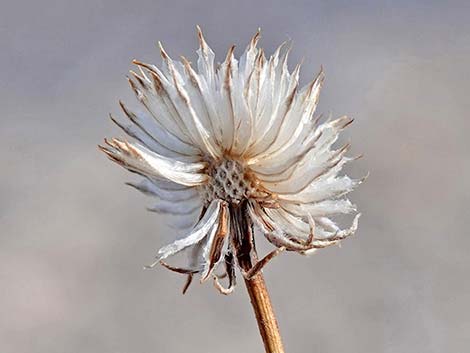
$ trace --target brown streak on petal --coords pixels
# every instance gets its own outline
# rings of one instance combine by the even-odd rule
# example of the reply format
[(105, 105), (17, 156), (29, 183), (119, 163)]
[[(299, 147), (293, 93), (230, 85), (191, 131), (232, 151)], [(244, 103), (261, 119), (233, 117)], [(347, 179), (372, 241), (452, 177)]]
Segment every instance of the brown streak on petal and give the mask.
[(258, 30), (252, 38), (250, 42), (250, 48), (253, 49), (255, 48), (259, 40), (260, 36), (260, 28), (258, 28)]
[(138, 66), (144, 67), (145, 68), (151, 72), (156, 73), (155, 69), (154, 68), (151, 64), (144, 63), (139, 61), (135, 59), (131, 61), (133, 62), (132, 63)]
[(160, 52), (162, 59), (166, 61), (169, 60), (169, 56), (168, 55), (164, 49), (162, 44), (159, 40), (158, 42), (158, 44), (160, 51)]
[(308, 237), (305, 243), (305, 245), (312, 245), (315, 238), (315, 222), (312, 216), (309, 213), (308, 218), (309, 222), (310, 230)]
[(141, 93), (137, 87), (134, 81), (132, 81), (128, 76), (127, 78), (128, 82), (131, 88), (138, 98), (140, 100), (143, 98), (140, 98), (142, 94)]
[(215, 128), (213, 124), (213, 120), (209, 111), (206, 100), (208, 100), (207, 99), (202, 91), (198, 77), (196, 73), (192, 67), (191, 68), (191, 63), (184, 57), (182, 56), (183, 65), (185, 66), (185, 69), (188, 74), (191, 83), (196, 89), (201, 100), (209, 122), (210, 127), (210, 131), (215, 131)]
[(124, 113), (131, 121), (142, 129), (142, 127), (138, 124), (137, 119), (134, 113), (129, 110), (121, 100), (119, 100), (119, 104), (121, 108)]
[(197, 79), (196, 74), (191, 66), (191, 64), (188, 60), (188, 59), (183, 56), (182, 55), (181, 59), (185, 68), (185, 70), (188, 75), (190, 79), (191, 84), (199, 90), (197, 91), (200, 91), (199, 84)]
[(145, 88), (146, 85), (145, 80), (145, 79), (132, 70), (129, 71), (132, 76), (136, 79), (141, 86)]
[(261, 207), (257, 206), (254, 210), (255, 213), (266, 228), (267, 230), (271, 232), (274, 231), (274, 227), (269, 223), (267, 222), (263, 216), (263, 215), (260, 214), (261, 209), (262, 211)]
[(309, 143), (309, 147), (299, 155), (292, 158), (290, 162), (280, 171), (276, 173), (265, 173), (258, 171), (256, 173), (259, 177), (259, 175), (267, 177), (271, 177), (275, 175), (280, 175), (286, 172), (290, 169), (289, 173), (281, 178), (275, 179), (277, 178), (272, 178), (268, 180), (260, 178), (266, 183), (279, 183), (287, 180), (292, 177), (294, 173), (298, 168), (300, 163), (305, 156), (317, 146), (315, 144), (321, 136), (323, 132), (320, 132), (314, 140)]
[(160, 76), (152, 71), (151, 73), (153, 85), (156, 92), (160, 95), (163, 90), (163, 85)]
[[(123, 102), (119, 99), (119, 104), (122, 110), (128, 119), (134, 124), (156, 144), (161, 146), (165, 149), (172, 152), (187, 156), (190, 154), (180, 152), (165, 145), (161, 143), (161, 141), (156, 139), (151, 132), (147, 131), (147, 130), (139, 121), (136, 115), (127, 108)], [(113, 118), (110, 113), (111, 120), (129, 135), (148, 147), (148, 144), (143, 141), (137, 136), (131, 133), (128, 129)], [(173, 134), (170, 131), (166, 130), (169, 134)]]
[(221, 212), (217, 229), (210, 249), (209, 256), (209, 263), (206, 269), (206, 274), (201, 279), (201, 283), (205, 281), (210, 275), (221, 256), (224, 241), (228, 232), (228, 217), (227, 210), (228, 206), (224, 203), (221, 208)]
[(232, 149), (235, 142), (235, 134), (236, 132), (235, 127), (234, 106), (232, 96), (232, 61), (233, 53), (235, 46), (233, 45), (228, 51), (225, 63), (226, 65), (226, 69), (224, 81), (224, 89), (226, 92), (230, 109), (230, 113), (231, 123), (233, 127), (233, 134), (231, 137), (231, 143), (228, 149), (229, 154)]
[[(338, 165), (342, 160), (344, 153), (346, 153), (349, 147), (346, 145), (339, 150), (335, 151), (336, 152), (333, 156), (328, 159), (327, 164), (321, 171), (311, 177), (299, 187), (292, 191), (281, 192), (284, 195), (290, 195), (299, 193), (304, 190), (312, 183), (319, 178)], [(278, 183), (276, 182), (265, 182), (268, 183)]]
[(208, 46), (203, 35), (203, 33), (199, 25), (196, 26), (197, 29), (200, 46), (204, 55), (207, 56), (208, 54)]
[(343, 129), (350, 125), (354, 122), (354, 118), (350, 118), (350, 120), (349, 120), (344, 124), (341, 126), (341, 129)]

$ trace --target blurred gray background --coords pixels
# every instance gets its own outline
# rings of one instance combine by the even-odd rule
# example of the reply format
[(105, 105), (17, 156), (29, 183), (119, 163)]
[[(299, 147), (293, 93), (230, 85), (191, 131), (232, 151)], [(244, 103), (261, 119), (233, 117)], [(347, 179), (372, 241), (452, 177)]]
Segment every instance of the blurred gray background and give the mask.
[(179, 294), (184, 279), (163, 269), (143, 272), (142, 265), (150, 262), (157, 248), (173, 238), (157, 216), (145, 211), (148, 200), (122, 183), (134, 177), (108, 161), (95, 147), (106, 136), (122, 135), (107, 119), (108, 112), (118, 113), (117, 99), (135, 102), (125, 79), (132, 58), (161, 63), (154, 43), (161, 39), (171, 55), (195, 58), (196, 41), (195, 24), (202, 25), (208, 41), (222, 61), (230, 44), (237, 44), (238, 56), (258, 27), (262, 27), (262, 45), (270, 54), (279, 43), (290, 37), (295, 41), (290, 65), (305, 57), (302, 77), (305, 83), (324, 65), (327, 76), (319, 111), (350, 115), (357, 119), (342, 137), (353, 142), (353, 153), (364, 153), (365, 157), (346, 170), (355, 178), (370, 172), (369, 180), (350, 196), (363, 213), (357, 237), (308, 258), (288, 253), (274, 260), (265, 272), (288, 352), (466, 352), (470, 345), (470, 284), (469, 278), (470, 174), (469, 150), (470, 2), (404, 1), (160, 1), (2, 1), (0, 8), (0, 243), (0, 353), (53, 353), (262, 352), (262, 345), (243, 284), (229, 298), (217, 294), (210, 283), (203, 286), (196, 283), (185, 297)]

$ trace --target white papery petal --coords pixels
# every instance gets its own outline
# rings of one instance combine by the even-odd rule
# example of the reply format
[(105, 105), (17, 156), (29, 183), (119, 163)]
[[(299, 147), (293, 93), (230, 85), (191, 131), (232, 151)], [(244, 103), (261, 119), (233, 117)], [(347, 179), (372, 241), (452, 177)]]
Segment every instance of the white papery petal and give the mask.
[(210, 265), (210, 251), (213, 245), (217, 231), (217, 227), (215, 225), (210, 234), (207, 238), (207, 241), (203, 249), (203, 263), (201, 275), (201, 278), (207, 278), (211, 275), (213, 271), (217, 269), (218, 267), (224, 260), (225, 255), (227, 251), (228, 235), (224, 238), (221, 251), (220, 256), (217, 261), (213, 266), (211, 270)]
[(218, 200), (213, 200), (209, 206), (201, 219), (189, 235), (170, 244), (161, 248), (158, 252), (157, 258), (160, 260), (167, 258), (167, 257), (175, 254), (183, 249), (195, 244), (202, 240), (216, 224), (219, 214), (221, 202)]
[(346, 176), (336, 178), (332, 178), (321, 180), (314, 182), (304, 190), (296, 194), (279, 194), (279, 199), (287, 201), (303, 203), (311, 203), (321, 201), (327, 199), (334, 199), (352, 191), (356, 187), (361, 184), (362, 180), (354, 180)]
[(126, 107), (123, 102), (120, 102), (121, 108), (130, 121), (131, 121), (150, 136), (156, 141), (167, 149), (183, 156), (200, 156), (200, 149), (183, 141), (179, 138), (170, 132), (156, 119), (149, 113), (141, 110), (135, 113)]
[[(281, 127), (287, 115), (292, 108), (294, 104), (299, 81), (300, 65), (298, 65), (288, 79), (289, 81), (287, 90), (284, 96), (280, 98), (280, 103), (270, 115), (270, 120), (268, 121), (267, 126), (257, 126), (256, 133), (256, 142), (250, 150), (250, 156), (256, 156), (263, 153), (273, 144), (279, 133)], [(284, 70), (282, 75), (288, 76)]]
[[(263, 168), (263, 175), (270, 175), (274, 176), (281, 173), (290, 167), (296, 162), (300, 160), (309, 150), (313, 148), (318, 139), (322, 134), (315, 129), (318, 118), (311, 118), (303, 125), (298, 137), (286, 144), (275, 152), (265, 155), (252, 158), (247, 161), (247, 165), (253, 165), (259, 168)], [(314, 135), (315, 139), (309, 138)]]
[(178, 232), (183, 231), (186, 233), (196, 225), (201, 215), (201, 211), (203, 210), (202, 203), (200, 208), (196, 208), (192, 213), (181, 216), (182, 215), (173, 215), (165, 220), (166, 224), (171, 228), (178, 230)]
[[(358, 221), (360, 214), (356, 215), (350, 228), (333, 232), (329, 232), (319, 227), (315, 227), (314, 239), (309, 244), (301, 242), (308, 239), (308, 233), (301, 229), (307, 230), (304, 222), (295, 217), (287, 217), (287, 213), (283, 214), (277, 210), (262, 209), (256, 205), (249, 208), (249, 213), (255, 224), (265, 235), (268, 240), (277, 247), (285, 246), (287, 250), (303, 252), (311, 247), (324, 247), (335, 244), (355, 233), (358, 226)], [(293, 241), (294, 237), (298, 241)], [(311, 226), (308, 226), (310, 232)]]
[[(209, 140), (208, 142), (212, 145), (217, 145), (219, 148), (215, 148), (220, 152), (220, 139), (216, 138), (221, 136), (220, 125), (215, 124), (218, 120), (215, 104), (212, 94), (209, 90), (206, 80), (195, 71), (188, 60), (183, 57), (182, 59), (186, 75), (183, 76), (184, 82), (184, 88), (189, 100), (191, 101), (191, 106), (200, 121), (204, 131), (200, 131), (203, 133), (203, 137)], [(221, 156), (217, 153), (216, 153), (219, 158)]]
[(262, 184), (269, 190), (278, 194), (296, 194), (304, 190), (310, 184), (326, 173), (338, 163), (339, 163), (340, 159), (336, 159), (328, 160), (328, 158), (323, 158), (323, 160), (317, 162), (313, 161), (308, 164), (304, 164), (304, 168), (295, 165), (284, 174), (281, 173), (282, 179), (275, 178), (273, 182), (267, 177)]
[[(322, 70), (315, 80), (311, 82), (308, 86), (304, 87), (294, 101), (292, 108), (288, 112), (283, 120), (276, 138), (266, 151), (257, 155), (255, 160), (261, 160), (267, 157), (271, 159), (277, 156), (287, 149), (299, 139), (303, 131), (310, 129), (311, 122), (311, 118), (315, 111), (318, 102), (320, 91), (323, 81), (324, 75)], [(253, 163), (250, 159), (250, 164)]]
[[(208, 131), (209, 126), (205, 126), (203, 122), (195, 110), (191, 99), (185, 87), (186, 86), (191, 87), (187, 84), (187, 72), (184, 72), (182, 64), (176, 65), (173, 61), (163, 49), (160, 44), (161, 52), (165, 63), (167, 79), (172, 83), (166, 89), (169, 94), (172, 104), (181, 120), (184, 124), (192, 140), (203, 149), (204, 152), (213, 158), (217, 158), (221, 156), (221, 151), (212, 140), (212, 134)], [(176, 66), (180, 67), (179, 71)], [(199, 97), (194, 100), (198, 101)]]
[(259, 50), (256, 46), (259, 40), (260, 32), (258, 31), (251, 39), (249, 44), (240, 58), (239, 63), (239, 68), (240, 74), (247, 78), (251, 73), (253, 69), (256, 58)]
[(150, 72), (152, 80), (150, 83), (145, 80), (137, 80), (137, 83), (129, 79), (129, 82), (137, 98), (148, 111), (156, 121), (170, 133), (184, 143), (189, 144), (194, 143), (191, 140), (184, 122), (182, 122), (172, 103), (167, 90), (170, 84), (161, 72), (157, 69)]
[(231, 100), (233, 105), (234, 119), (234, 139), (232, 147), (232, 153), (237, 156), (243, 156), (243, 155), (251, 142), (254, 134), (254, 127), (255, 119), (253, 111), (249, 109), (248, 103), (245, 94), (241, 94), (238, 92), (244, 92), (245, 78), (241, 67), (239, 71), (232, 54), (232, 91), (231, 89), (232, 95)]
[(358, 227), (358, 222), (361, 215), (360, 213), (356, 215), (355, 216), (351, 225), (349, 228), (342, 230), (337, 230), (332, 232), (326, 231), (321, 235), (321, 239), (319, 239), (320, 242), (325, 241), (327, 241), (331, 239), (336, 239), (341, 240), (346, 238), (354, 234), (356, 231)]
[(272, 244), (279, 248), (284, 246), (287, 250), (294, 251), (303, 251), (308, 249), (308, 245), (300, 244), (288, 238), (286, 233), (279, 226), (279, 225), (273, 222), (268, 215), (265, 214), (257, 205), (249, 207), (249, 214), (254, 224), (265, 236)]
[(192, 214), (197, 210), (201, 209), (203, 204), (200, 198), (198, 197), (182, 201), (170, 201), (161, 199), (151, 207), (148, 207), (148, 210), (154, 212), (163, 214), (180, 215), (188, 215)]
[(296, 217), (288, 213), (282, 209), (270, 209), (266, 208), (264, 211), (274, 222), (276, 224), (286, 231), (284, 232), (296, 235), (304, 238), (308, 237), (311, 230), (308, 223), (303, 221), (300, 217)]
[(204, 101), (209, 110), (214, 133), (216, 141), (222, 144), (223, 138), (223, 123), (217, 111), (218, 95), (219, 90), (217, 86), (216, 77), (216, 71), (214, 65), (215, 54), (204, 39), (201, 29), (197, 27), (200, 46), (198, 50), (197, 49), (198, 59), (197, 64), (199, 73), (198, 77), (200, 81), (200, 87), (204, 97)]
[(196, 162), (200, 160), (200, 156), (197, 155), (197, 150), (191, 155), (181, 153), (175, 150), (173, 150), (158, 142), (162, 140), (156, 140), (150, 133), (143, 129), (138, 125), (121, 122), (116, 119), (112, 118), (113, 122), (121, 128), (128, 135), (134, 138), (147, 148), (162, 156), (183, 162)]
[(201, 76), (206, 78), (209, 87), (215, 86), (215, 72), (214, 63), (215, 55), (211, 48), (210, 48), (205, 40), (201, 30), (199, 26), (197, 26), (198, 35), (200, 46), (197, 51), (198, 57), (198, 69)]
[(183, 189), (173, 190), (168, 190), (158, 186), (158, 184), (148, 179), (143, 179), (138, 183), (129, 182), (125, 183), (135, 188), (145, 194), (149, 196), (157, 197), (164, 200), (171, 201), (185, 201), (190, 199), (199, 197), (200, 196), (197, 190), (191, 187), (187, 187)]
[(218, 86), (216, 94), (216, 106), (222, 130), (222, 144), (227, 151), (231, 151), (233, 146), (235, 135), (235, 117), (233, 95), (237, 93), (234, 91), (233, 82), (235, 74), (234, 70), (237, 66), (237, 63), (233, 56), (234, 47), (232, 46), (227, 54), (225, 61), (220, 66), (217, 72), (217, 78)]
[[(330, 227), (332, 222), (327, 218), (325, 217), (314, 217), (308, 213), (302, 217), (297, 217), (282, 209), (265, 209), (266, 213), (280, 229), (282, 229), (284, 233), (291, 234), (295, 236), (306, 240), (309, 236), (312, 229), (310, 224), (301, 218), (310, 218), (314, 221), (315, 227), (313, 231), (315, 239), (320, 240), (324, 240), (338, 233), (340, 230), (337, 226), (333, 229)], [(327, 220), (331, 222), (329, 224), (324, 220)]]
[(315, 217), (322, 216), (328, 216), (338, 214), (347, 214), (356, 211), (356, 207), (349, 200), (345, 199), (343, 200), (326, 200), (321, 202), (310, 204), (295, 204), (283, 201), (280, 201), (281, 207), (293, 214), (301, 217), (309, 214)]
[(172, 160), (159, 155), (138, 144), (125, 142), (114, 139), (111, 141), (106, 141), (111, 148), (101, 147), (105, 153), (128, 169), (146, 176), (162, 177), (170, 180), (176, 183), (188, 186), (195, 186), (204, 183), (208, 178), (207, 174), (202, 174), (203, 169), (206, 167), (206, 163), (185, 163)]
[[(310, 152), (316, 147), (316, 143), (321, 135), (322, 134), (318, 134), (316, 139), (312, 140), (307, 144), (303, 141), (301, 141), (292, 148), (291, 153), (286, 152), (274, 159), (275, 163), (271, 160), (271, 163), (263, 166), (260, 163), (250, 167), (255, 170), (259, 179), (266, 182), (279, 182), (288, 180), (301, 165), (306, 163), (307, 156), (311, 156)], [(263, 161), (264, 164), (268, 159), (264, 158)]]
[(335, 222), (334, 222), (330, 219), (326, 217), (315, 217), (315, 222), (320, 225), (321, 225), (322, 228), (329, 232), (333, 232), (334, 233), (340, 231), (340, 229), (336, 224)]
[(349, 150), (349, 144), (336, 151), (327, 150), (322, 154), (315, 154), (316, 149), (309, 151), (296, 166), (291, 175), (279, 181), (277, 180), (273, 182), (268, 181), (264, 183), (267, 188), (277, 193), (293, 194), (298, 193), (304, 190), (312, 183), (317, 180), (342, 161), (345, 154)]
[[(328, 150), (337, 139), (340, 131), (345, 127), (351, 123), (354, 120), (345, 116), (322, 124), (318, 128), (312, 131), (310, 126), (315, 125), (315, 120), (307, 120), (305, 128), (302, 125), (302, 130), (312, 133), (308, 136), (299, 135), (300, 145), (298, 149), (291, 152), (291, 154), (297, 151), (298, 155), (303, 153), (310, 146), (315, 145), (315, 150), (311, 154), (319, 155)], [(272, 169), (271, 173), (276, 173), (276, 167), (278, 164), (278, 151), (272, 153), (259, 155), (248, 160), (248, 164), (265, 173), (269, 173), (269, 169)], [(286, 147), (282, 147), (283, 150), (285, 148), (284, 152), (292, 146), (288, 143)], [(295, 142), (291, 141), (291, 142), (295, 147)], [(289, 156), (288, 152), (283, 154)], [(280, 158), (286, 158), (285, 156)]]
[(288, 94), (289, 83), (291, 76), (288, 70), (287, 64), (287, 60), (290, 49), (287, 42), (280, 45), (270, 60), (269, 65), (269, 78), (265, 87), (267, 90), (263, 96), (265, 101), (260, 104), (263, 108), (261, 111), (257, 112), (255, 124), (255, 137), (258, 144), (264, 137), (271, 128), (282, 103)]

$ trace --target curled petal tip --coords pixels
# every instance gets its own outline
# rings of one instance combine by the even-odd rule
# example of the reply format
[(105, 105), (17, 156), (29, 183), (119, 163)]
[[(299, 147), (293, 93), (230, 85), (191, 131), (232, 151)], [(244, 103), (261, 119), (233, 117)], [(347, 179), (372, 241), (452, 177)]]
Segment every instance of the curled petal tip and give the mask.
[(135, 82), (127, 75), (126, 76), (127, 80), (132, 90), (137, 94), (139, 93), (139, 91), (137, 87)]
[(344, 129), (345, 128), (353, 123), (355, 119), (350, 117), (346, 117), (348, 116), (344, 117), (347, 119), (346, 123), (344, 124), (342, 128)]
[(360, 183), (362, 183), (366, 180), (367, 180), (370, 175), (370, 174), (369, 170), (366, 175), (362, 178), (360, 179)]
[(160, 257), (157, 257), (155, 261), (152, 263), (148, 265), (143, 266), (144, 269), (147, 270), (155, 268), (160, 262), (161, 264), (161, 260)]
[(189, 65), (190, 67), (191, 63), (185, 56), (181, 55), (180, 57), (182, 62), (183, 62), (184, 65)]
[(104, 143), (108, 145), (109, 146), (113, 147), (112, 141), (115, 139), (111, 139), (111, 140), (107, 138), (104, 138)]
[(362, 153), (356, 156), (351, 158), (353, 160), (358, 160), (364, 157), (364, 154)]
[(198, 38), (200, 46), (204, 53), (206, 53), (208, 49), (208, 46), (203, 34), (203, 33), (200, 26), (198, 25), (196, 26)]
[(255, 48), (260, 38), (261, 32), (261, 28), (258, 28), (257, 32), (255, 33), (250, 42), (250, 46), (251, 48)]
[(202, 284), (207, 281), (207, 278), (208, 280), (210, 274), (208, 272), (205, 276), (201, 277), (199, 282)]
[(292, 76), (298, 76), (302, 65), (302, 62), (298, 62), (300, 63), (297, 63), (292, 73)]
[(164, 48), (161, 41), (158, 41), (158, 46), (160, 50), (161, 57), (165, 60), (168, 60), (169, 58), (169, 57)]
[(350, 230), (350, 235), (354, 235), (357, 230), (358, 226), (359, 218), (360, 218), (362, 214), (360, 213), (358, 213), (354, 218), (351, 226), (349, 232)]
[(229, 49), (226, 56), (226, 62), (228, 62), (232, 60), (234, 53), (234, 51), (236, 47), (235, 45), (232, 45)]
[(143, 67), (152, 73), (156, 73), (155, 67), (153, 65), (142, 62), (138, 60), (134, 59), (132, 62), (139, 67), (139, 68), (141, 71)]

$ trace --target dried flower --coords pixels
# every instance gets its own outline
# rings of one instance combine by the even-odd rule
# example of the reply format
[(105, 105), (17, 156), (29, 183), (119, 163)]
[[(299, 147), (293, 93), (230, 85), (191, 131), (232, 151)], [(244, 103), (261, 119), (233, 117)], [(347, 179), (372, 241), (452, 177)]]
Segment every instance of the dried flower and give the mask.
[[(252, 234), (243, 234), (240, 223), (257, 229), (277, 248), (248, 269), (241, 267), (245, 278), (251, 278), (273, 257), (284, 250), (305, 254), (340, 242), (357, 230), (359, 214), (355, 216), (350, 228), (341, 230), (330, 216), (355, 212), (355, 206), (343, 196), (363, 181), (337, 175), (345, 163), (354, 159), (345, 156), (350, 144), (337, 149), (332, 148), (340, 132), (353, 121), (346, 116), (320, 123), (320, 117), (313, 117), (324, 78), (322, 69), (311, 83), (299, 89), (299, 65), (290, 73), (288, 69), (287, 60), (290, 48), (286, 43), (282, 44), (268, 60), (257, 46), (259, 32), (255, 34), (238, 62), (234, 57), (234, 47), (230, 48), (224, 62), (215, 66), (213, 53), (198, 27), (199, 43), (197, 71), (184, 56), (180, 62), (173, 61), (160, 44), (163, 68), (134, 60), (140, 73), (131, 72), (130, 84), (138, 100), (146, 109), (136, 114), (120, 103), (128, 122), (112, 120), (137, 142), (129, 142), (117, 139), (105, 140), (106, 146), (100, 146), (110, 159), (145, 178), (138, 184), (128, 183), (137, 189), (156, 198), (156, 205), (149, 210), (172, 215), (170, 224), (181, 232), (182, 237), (159, 250), (154, 266), (159, 263), (172, 270), (188, 275), (187, 288), (194, 274), (200, 274), (201, 282), (213, 276), (216, 287), (224, 294), (230, 293), (235, 285), (235, 265), (244, 251), (253, 259), (256, 255), (253, 243)], [(191, 250), (189, 265), (175, 268), (163, 261), (185, 249)], [(219, 282), (220, 276), (213, 274), (220, 266), (229, 283), (226, 289)]]

